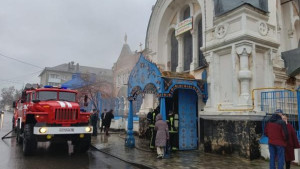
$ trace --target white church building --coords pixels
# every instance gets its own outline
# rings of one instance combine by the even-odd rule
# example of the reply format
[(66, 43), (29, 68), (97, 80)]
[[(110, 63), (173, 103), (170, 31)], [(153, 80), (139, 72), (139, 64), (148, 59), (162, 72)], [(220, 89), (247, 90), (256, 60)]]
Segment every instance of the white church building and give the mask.
[[(188, 91), (176, 87), (171, 95), (157, 95), (147, 92), (143, 93), (143, 103), (140, 111), (145, 113), (139, 113), (140, 119), (144, 118), (148, 111), (165, 101), (166, 112), (171, 110), (179, 115), (179, 139), (185, 133), (180, 133), (185, 124), (180, 122), (191, 118), (196, 125), (192, 128), (185, 128), (196, 133), (197, 138), (192, 138), (192, 134), (188, 136), (197, 141), (197, 148), (201, 147), (207, 152), (213, 152), (223, 154), (230, 154), (234, 153), (249, 159), (254, 159), (260, 157), (262, 152), (260, 139), (262, 138), (265, 117), (269, 114), (273, 113), (276, 108), (280, 108), (293, 117), (298, 113), (297, 104), (293, 102), (285, 103), (285, 94), (294, 94), (300, 84), (300, 54), (299, 50), (300, 42), (299, 2), (295, 0), (193, 0), (158, 0), (152, 8), (152, 12), (148, 26), (146, 37), (144, 55), (146, 60), (154, 63), (161, 73), (161, 77), (167, 79), (177, 78), (178, 82), (186, 80), (201, 80), (207, 84), (206, 88), (208, 95), (194, 95), (198, 98), (195, 105), (196, 119), (184, 116), (180, 112), (180, 103), (181, 93)], [(179, 144), (184, 147), (186, 143), (179, 140)], [(268, 99), (269, 94), (273, 96), (271, 101), (272, 105)], [(290, 57), (296, 57), (296, 60), (291, 61)], [(284, 95), (277, 97), (278, 92)], [(294, 107), (293, 112), (287, 110)], [(130, 76), (136, 75), (132, 71)], [(159, 98), (165, 96), (165, 100)], [(292, 96), (297, 100), (296, 95)]]

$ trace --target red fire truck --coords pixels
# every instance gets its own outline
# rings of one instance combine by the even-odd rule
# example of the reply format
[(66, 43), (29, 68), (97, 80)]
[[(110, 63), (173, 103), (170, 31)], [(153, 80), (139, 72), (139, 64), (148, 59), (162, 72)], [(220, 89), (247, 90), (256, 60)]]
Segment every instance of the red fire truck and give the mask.
[(71, 140), (74, 147), (74, 152), (84, 152), (88, 150), (91, 142), (91, 135), (93, 128), (89, 125), (90, 113), (80, 111), (80, 106), (76, 98), (77, 92), (73, 90), (49, 86), (42, 88), (34, 87), (26, 85), (25, 89), (23, 90), (21, 98), (13, 104), (14, 109), (13, 124), (13, 128), (16, 133), (16, 142), (23, 145), (23, 151), (24, 155), (33, 155), (37, 148), (37, 142), (43, 142), (47, 141), (58, 142)]

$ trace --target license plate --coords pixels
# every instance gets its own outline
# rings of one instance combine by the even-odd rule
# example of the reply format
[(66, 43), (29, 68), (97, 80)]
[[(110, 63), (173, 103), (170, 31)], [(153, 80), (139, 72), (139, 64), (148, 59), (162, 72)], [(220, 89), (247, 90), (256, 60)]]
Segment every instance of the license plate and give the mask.
[(59, 132), (65, 133), (74, 132), (74, 128), (59, 128)]

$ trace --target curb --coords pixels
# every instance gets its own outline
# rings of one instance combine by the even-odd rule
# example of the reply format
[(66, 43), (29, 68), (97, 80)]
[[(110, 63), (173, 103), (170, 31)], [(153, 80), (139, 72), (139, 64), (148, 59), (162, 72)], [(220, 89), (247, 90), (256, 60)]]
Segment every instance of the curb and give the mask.
[[(146, 152), (151, 152), (152, 154), (153, 150), (151, 150), (146, 149), (142, 148), (138, 147), (140, 146), (135, 145), (134, 149), (135, 148), (138, 150)], [(123, 139), (125, 139), (125, 137), (122, 137), (120, 133), (119, 136), (119, 137)], [(137, 139), (136, 138), (136, 140), (137, 140)]]
[(137, 167), (141, 169), (155, 169), (151, 167), (143, 164), (137, 163), (132, 161), (126, 160), (120, 157), (109, 153), (99, 149), (92, 145), (90, 147), (94, 149), (95, 150), (99, 151), (103, 153), (118, 159), (125, 162)]

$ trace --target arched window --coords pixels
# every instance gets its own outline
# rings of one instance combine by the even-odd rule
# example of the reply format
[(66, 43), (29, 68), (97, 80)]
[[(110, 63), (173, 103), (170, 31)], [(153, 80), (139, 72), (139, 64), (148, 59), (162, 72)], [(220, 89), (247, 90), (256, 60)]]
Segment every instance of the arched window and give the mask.
[(184, 20), (190, 17), (190, 7), (188, 7), (184, 10), (183, 15), (183, 20)]
[(192, 61), (192, 53), (193, 49), (192, 40), (192, 36), (190, 32), (189, 31), (184, 34), (184, 71), (190, 70), (190, 65)]
[(174, 30), (171, 36), (171, 71), (174, 72), (176, 71), (176, 67), (178, 66), (178, 42), (175, 36), (175, 30)]
[(199, 67), (202, 67), (206, 65), (207, 64), (203, 54), (201, 50), (200, 49), (203, 45), (203, 38), (202, 29), (203, 31), (202, 26), (202, 18), (198, 23), (197, 27), (198, 29), (198, 50), (199, 50), (198, 54), (199, 60), (198, 58), (199, 63)]
[[(185, 71), (190, 70), (190, 65), (192, 61), (192, 49), (193, 51), (192, 44), (192, 36), (189, 31), (187, 32), (183, 35), (184, 51), (184, 66), (183, 70)], [(190, 7), (187, 7), (183, 12), (183, 20), (188, 19), (190, 16)]]

